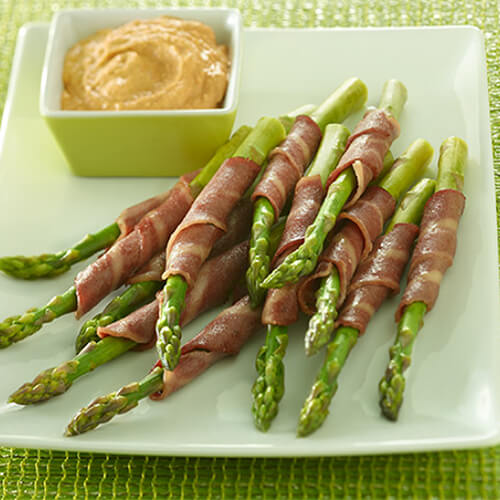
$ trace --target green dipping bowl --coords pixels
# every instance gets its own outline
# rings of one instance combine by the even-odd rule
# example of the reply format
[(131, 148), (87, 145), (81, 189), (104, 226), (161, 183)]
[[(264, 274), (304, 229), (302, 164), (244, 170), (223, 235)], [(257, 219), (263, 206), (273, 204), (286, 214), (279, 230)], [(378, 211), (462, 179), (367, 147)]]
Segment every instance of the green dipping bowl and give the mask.
[[(238, 9), (213, 8), (199, 9), (166, 8), (162, 9), (101, 9), (60, 11), (54, 17), (51, 24), (42, 77), (40, 97), (40, 112), (53, 134), (63, 153), (72, 172), (80, 176), (178, 176), (202, 166), (208, 161), (218, 147), (228, 139), (234, 123), (237, 108), (241, 57), (241, 19)], [(63, 88), (62, 75), (65, 54), (74, 44), (99, 30), (116, 27), (133, 20), (152, 18), (167, 15), (200, 21), (212, 27), (219, 44), (225, 44), (229, 47), (231, 64), (228, 86), (222, 108), (217, 109), (148, 111), (77, 111), (61, 110), (60, 103)]]

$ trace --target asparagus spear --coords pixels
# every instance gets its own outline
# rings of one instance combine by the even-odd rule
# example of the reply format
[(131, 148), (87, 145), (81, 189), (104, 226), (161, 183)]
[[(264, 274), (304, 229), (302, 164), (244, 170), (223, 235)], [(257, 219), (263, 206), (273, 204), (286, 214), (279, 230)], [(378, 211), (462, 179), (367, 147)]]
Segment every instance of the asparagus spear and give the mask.
[[(75, 287), (72, 286), (62, 294), (54, 297), (45, 305), (39, 308), (34, 308), (21, 315), (14, 316), (7, 318), (2, 322), (0, 322), (0, 348), (4, 348), (29, 336), (40, 330), (44, 323), (50, 322), (56, 318), (63, 315), (76, 310), (77, 306), (77, 299)], [(223, 162), (235, 152), (249, 134), (250, 128), (242, 125), (233, 135), (229, 141), (218, 149), (213, 157), (190, 183), (190, 187), (195, 197), (209, 181)]]
[[(269, 272), (270, 261), (267, 255), (267, 247), (269, 243), (269, 232), (272, 225), (280, 214), (274, 212), (273, 206), (267, 198), (259, 197), (255, 202), (249, 254), (250, 265), (247, 274), (247, 286), (253, 307), (257, 307), (264, 299), (265, 291), (260, 285)], [(342, 122), (348, 115), (362, 107), (366, 101), (367, 95), (367, 89), (364, 83), (356, 78), (351, 78), (345, 82), (316, 109), (309, 115), (318, 125), (322, 132), (329, 122)]]
[(163, 281), (145, 281), (137, 283), (131, 285), (121, 294), (108, 303), (104, 310), (85, 322), (82, 326), (77, 336), (75, 343), (75, 349), (78, 354), (90, 341), (99, 342), (100, 339), (97, 334), (98, 327), (106, 326), (126, 316), (139, 307), (154, 299), (156, 293), (163, 285)]
[[(180, 356), (180, 345), (182, 333), (180, 323), (180, 318), (183, 308), (188, 285), (184, 278), (179, 275), (168, 276), (164, 289), (164, 298), (160, 308), (157, 326), (157, 351), (163, 366), (169, 370), (173, 370), (177, 364)], [(285, 134), (284, 128), (280, 121), (274, 118), (261, 118), (254, 129), (232, 156), (250, 159), (259, 165), (263, 164), (270, 150), (284, 138)]]
[(47, 253), (36, 256), (20, 256), (4, 257), (0, 258), (0, 270), (9, 275), (20, 279), (31, 280), (48, 277), (54, 277), (64, 273), (69, 270), (72, 265), (86, 259), (98, 251), (108, 247), (115, 242), (120, 234), (120, 230), (117, 224), (114, 223), (93, 234), (88, 234), (80, 241), (68, 249), (52, 254)]
[(141, 382), (135, 382), (123, 387), (118, 391), (97, 398), (86, 407), (82, 408), (73, 418), (66, 428), (65, 435), (69, 437), (77, 435), (94, 429), (98, 426), (111, 420), (115, 415), (124, 413), (132, 409), (137, 406), (139, 401), (160, 390), (163, 384), (163, 369), (159, 367), (155, 367)]
[[(256, 362), (257, 378), (252, 388), (253, 403), (252, 410), (256, 427), (262, 431), (267, 431), (278, 412), (278, 405), (284, 393), (284, 370), (283, 359), (285, 355), (288, 342), (288, 327), (281, 325), (267, 325), (267, 332), (265, 344), (258, 352)], [(317, 154), (306, 175), (312, 176), (320, 175), (323, 184), (337, 164), (339, 159), (343, 152), (349, 135), (348, 129), (341, 125), (335, 124), (330, 124), (326, 128), (324, 137)], [(271, 257), (266, 255), (268, 262)]]
[(97, 342), (92, 341), (74, 358), (55, 367), (44, 370), (33, 381), (24, 384), (9, 397), (9, 402), (25, 405), (33, 404), (45, 401), (62, 394), (70, 388), (75, 380), (105, 363), (121, 355), (134, 347), (136, 343), (127, 339), (107, 337)]
[[(72, 436), (80, 434), (96, 428), (97, 426), (110, 420), (116, 415), (124, 413), (137, 406), (139, 401), (162, 389), (163, 383), (164, 368), (157, 366), (142, 381), (129, 384), (118, 391), (98, 398), (91, 402), (88, 406), (81, 409), (73, 418), (67, 427), (66, 432), (66, 436)], [(278, 221), (273, 227), (271, 233), (270, 247), (269, 251), (273, 254), (278, 246), (284, 227), (284, 221)]]
[[(385, 373), (379, 384), (380, 404), (383, 415), (390, 420), (397, 420), (400, 407), (402, 403), (405, 384), (404, 372), (410, 364), (413, 345), (419, 330), (423, 325), (423, 318), (427, 311), (427, 307), (423, 302), (417, 301), (406, 307), (398, 324), (397, 334), (394, 344), (389, 350), (390, 360)], [(451, 189), (459, 191), (463, 189), (464, 176), (467, 154), (467, 144), (462, 140), (455, 137), (450, 137), (441, 144), (436, 191)]]
[[(338, 216), (342, 208), (355, 188), (356, 181), (353, 169), (349, 167), (337, 177), (330, 186), (326, 197), (316, 219), (306, 232), (305, 241), (298, 249), (293, 252), (261, 283), (264, 288), (280, 288), (289, 283), (295, 283), (303, 276), (310, 274), (316, 266), (317, 261), (322, 250), (324, 242), (328, 234), (334, 227)], [(397, 119), (406, 101), (406, 89), (402, 83), (396, 80), (389, 80), (384, 86), (379, 108)]]
[[(298, 431), (298, 436), (306, 436), (318, 429), (329, 414), (329, 405), (338, 387), (338, 376), (358, 338), (360, 332), (353, 327), (341, 326), (336, 332), (333, 340), (328, 346), (325, 359), (300, 413)], [(396, 223), (410, 223), (419, 224), (425, 204), (434, 191), (435, 181), (428, 179), (423, 179), (406, 195), (391, 222), (386, 233), (392, 230)]]
[[(337, 314), (336, 305), (340, 292), (340, 283), (338, 271), (334, 266), (332, 273), (322, 280), (317, 295), (317, 312), (311, 317), (308, 329), (305, 336), (305, 348), (307, 356), (314, 354), (329, 341), (334, 328), (334, 324)], [(433, 149), (429, 143), (422, 139), (416, 139), (394, 164), (384, 178), (379, 182), (379, 186), (387, 191), (397, 201), (402, 194), (422, 175), (433, 155)]]

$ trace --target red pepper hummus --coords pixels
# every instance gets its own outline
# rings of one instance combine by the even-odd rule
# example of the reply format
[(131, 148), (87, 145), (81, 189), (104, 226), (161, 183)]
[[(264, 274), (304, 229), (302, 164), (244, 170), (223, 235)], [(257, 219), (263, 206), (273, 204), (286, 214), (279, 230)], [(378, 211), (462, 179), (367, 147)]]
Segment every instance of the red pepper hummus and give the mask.
[(228, 48), (223, 45), (217, 45), (213, 30), (203, 23), (164, 16), (156, 19), (134, 21), (112, 30), (103, 30), (79, 42), (68, 51), (64, 62), (63, 77), (64, 88), (60, 106), (66, 110), (150, 110), (215, 108), (221, 105), (226, 91), (229, 68)]

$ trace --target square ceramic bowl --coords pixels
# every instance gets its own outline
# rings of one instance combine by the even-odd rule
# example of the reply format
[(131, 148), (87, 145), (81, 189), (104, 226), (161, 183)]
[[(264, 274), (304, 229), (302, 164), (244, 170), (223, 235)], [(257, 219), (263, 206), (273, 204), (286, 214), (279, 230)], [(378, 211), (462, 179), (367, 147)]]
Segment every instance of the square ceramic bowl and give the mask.
[[(241, 55), (241, 18), (238, 10), (219, 8), (165, 8), (161, 9), (111, 9), (67, 10), (56, 13), (51, 24), (42, 77), (40, 99), (40, 111), (64, 154), (73, 173), (82, 176), (177, 176), (202, 166), (219, 146), (226, 141), (232, 129), (237, 108)], [(229, 47), (231, 66), (227, 91), (222, 108), (201, 110), (79, 111), (61, 110), (61, 97), (63, 89), (62, 72), (66, 53), (74, 44), (100, 30), (117, 27), (133, 20), (154, 18), (166, 15), (203, 22), (213, 28), (218, 44), (225, 44)]]

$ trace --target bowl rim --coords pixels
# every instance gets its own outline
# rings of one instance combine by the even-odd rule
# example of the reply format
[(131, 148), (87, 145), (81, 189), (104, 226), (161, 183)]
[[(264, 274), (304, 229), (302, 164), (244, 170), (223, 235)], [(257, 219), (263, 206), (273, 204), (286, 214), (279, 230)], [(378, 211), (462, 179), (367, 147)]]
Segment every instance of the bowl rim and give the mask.
[[(226, 7), (172, 7), (166, 6), (155, 8), (101, 8), (61, 9), (54, 14), (50, 23), (47, 45), (43, 64), (39, 100), (39, 113), (45, 118), (55, 118), (68, 119), (75, 118), (86, 119), (97, 118), (106, 119), (124, 117), (153, 117), (166, 116), (170, 117), (181, 116), (198, 116), (202, 117), (224, 115), (236, 112), (239, 95), (242, 53), (242, 18), (239, 9)], [(235, 20), (230, 29), (235, 49), (231, 55), (231, 62), (230, 75), (227, 86), (232, 89), (231, 101), (222, 108), (194, 109), (164, 110), (73, 110), (51, 109), (47, 102), (49, 94), (48, 89), (49, 73), (57, 42), (57, 30), (61, 18), (83, 14), (98, 14), (104, 12), (112, 14), (127, 14), (140, 16), (142, 12), (150, 18), (155, 16), (168, 15), (174, 16), (178, 13), (194, 13), (194, 17), (210, 12), (219, 12), (228, 16), (234, 16)], [(201, 22), (205, 21), (197, 19)]]

